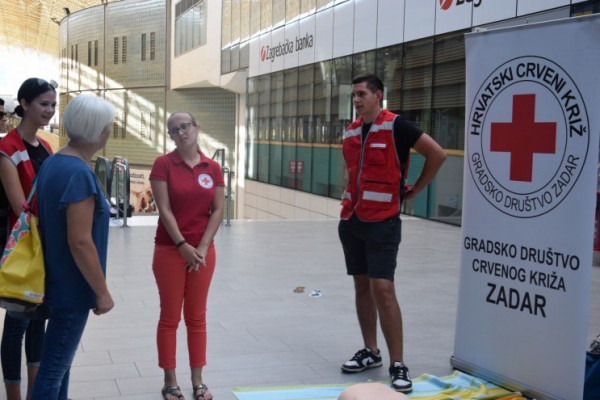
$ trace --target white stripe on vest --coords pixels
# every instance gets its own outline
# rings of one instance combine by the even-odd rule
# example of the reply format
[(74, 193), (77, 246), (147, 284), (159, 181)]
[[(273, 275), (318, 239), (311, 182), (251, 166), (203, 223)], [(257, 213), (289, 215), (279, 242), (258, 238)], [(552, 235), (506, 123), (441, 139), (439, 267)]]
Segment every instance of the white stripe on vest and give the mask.
[(388, 193), (384, 193), (369, 191), (364, 191), (363, 194), (363, 200), (367, 200), (381, 202), (391, 202), (392, 200), (392, 194)]
[(21, 162), (30, 160), (29, 159), (29, 155), (27, 151), (23, 150), (24, 151), (17, 151), (11, 156), (10, 157), (14, 164), (17, 165)]

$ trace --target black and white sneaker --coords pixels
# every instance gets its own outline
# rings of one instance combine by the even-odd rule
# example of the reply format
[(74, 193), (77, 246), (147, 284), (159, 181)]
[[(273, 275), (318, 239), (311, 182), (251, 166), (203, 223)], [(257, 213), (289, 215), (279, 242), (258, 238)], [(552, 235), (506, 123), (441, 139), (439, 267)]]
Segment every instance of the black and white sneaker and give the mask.
[(401, 362), (396, 361), (393, 365), (389, 367), (389, 371), (391, 379), (391, 385), (393, 389), (399, 392), (407, 393), (412, 391), (412, 382), (409, 375), (409, 371), (407, 367)]
[(348, 361), (344, 363), (341, 367), (342, 371), (350, 373), (360, 372), (366, 369), (371, 368), (382, 366), (382, 360), (379, 350), (377, 354), (367, 347), (355, 353), (353, 357)]

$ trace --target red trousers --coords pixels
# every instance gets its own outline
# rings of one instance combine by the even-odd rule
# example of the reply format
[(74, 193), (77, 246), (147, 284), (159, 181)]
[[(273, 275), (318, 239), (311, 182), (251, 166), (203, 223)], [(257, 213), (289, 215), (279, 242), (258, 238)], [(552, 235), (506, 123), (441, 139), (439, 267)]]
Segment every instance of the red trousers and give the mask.
[(206, 365), (206, 348), (207, 338), (206, 321), (207, 297), (216, 262), (216, 252), (212, 243), (206, 255), (206, 267), (201, 265), (198, 271), (189, 272), (184, 268), (185, 262), (175, 246), (156, 245), (155, 248), (152, 266), (160, 297), (160, 317), (157, 330), (157, 340), (159, 367), (163, 369), (176, 369), (176, 346), (177, 328), (181, 319), (182, 309), (187, 332), (187, 339), (190, 367), (195, 368)]

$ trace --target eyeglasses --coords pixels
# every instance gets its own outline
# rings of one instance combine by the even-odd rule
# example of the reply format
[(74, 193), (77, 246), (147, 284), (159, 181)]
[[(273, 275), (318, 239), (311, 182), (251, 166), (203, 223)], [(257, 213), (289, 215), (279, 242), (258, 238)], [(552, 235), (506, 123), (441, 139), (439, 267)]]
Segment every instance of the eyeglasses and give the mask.
[(173, 136), (174, 135), (178, 134), (180, 132), (186, 133), (191, 127), (192, 126), (196, 124), (189, 122), (186, 123), (181, 123), (179, 126), (168, 129), (168, 133)]
[(10, 118), (11, 113), (7, 112), (0, 112), (0, 119), (9, 118)]

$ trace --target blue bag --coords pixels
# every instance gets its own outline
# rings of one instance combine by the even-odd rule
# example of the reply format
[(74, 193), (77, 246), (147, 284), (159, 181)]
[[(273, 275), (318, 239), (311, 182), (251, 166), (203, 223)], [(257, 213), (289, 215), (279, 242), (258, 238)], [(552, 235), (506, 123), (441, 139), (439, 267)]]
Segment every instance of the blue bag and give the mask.
[(591, 345), (586, 355), (585, 383), (584, 384), (584, 400), (596, 400), (600, 399), (600, 335), (598, 335)]

